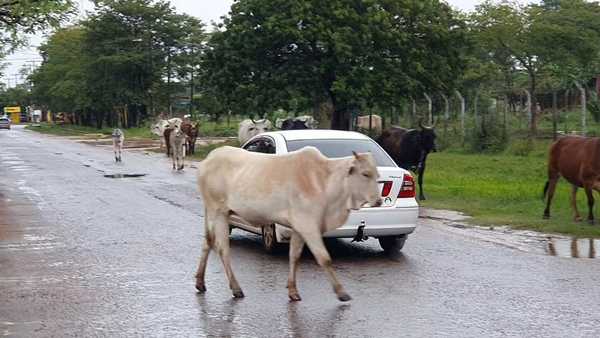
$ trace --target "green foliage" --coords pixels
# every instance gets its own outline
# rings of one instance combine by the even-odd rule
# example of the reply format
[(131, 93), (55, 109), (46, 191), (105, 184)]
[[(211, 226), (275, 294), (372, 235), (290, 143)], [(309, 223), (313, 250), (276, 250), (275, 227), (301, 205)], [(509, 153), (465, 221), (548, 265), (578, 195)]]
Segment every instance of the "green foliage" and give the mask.
[(593, 118), (596, 123), (600, 123), (600, 102), (597, 100), (596, 100), (588, 103), (587, 106), (588, 111), (590, 112)]
[[(334, 106), (333, 126), (338, 129), (347, 126), (348, 112), (355, 107), (393, 102), (403, 95), (427, 89), (435, 90), (452, 87), (463, 66), (460, 50), (464, 44), (462, 22), (456, 19), (447, 4), (436, 1), (412, 1), (382, 0), (360, 1), (337, 0), (333, 1), (241, 0), (233, 4), (231, 14), (212, 36), (204, 61), (206, 84), (225, 107), (239, 113), (261, 115), (279, 108), (290, 110), (307, 110), (328, 101)], [(291, 107), (291, 102), (295, 102), (296, 107)]]
[(85, 125), (95, 125), (100, 129), (105, 121), (112, 126), (119, 125), (127, 126), (136, 125), (158, 108), (164, 111), (174, 104), (173, 94), (174, 90), (184, 90), (180, 82), (173, 79), (184, 80), (197, 64), (204, 36), (202, 24), (196, 19), (187, 15), (178, 14), (168, 1), (161, 0), (104, 0), (95, 2), (96, 11), (78, 25), (61, 29), (54, 33), (40, 49), (46, 60), (31, 78), (34, 83), (34, 93), (38, 102), (50, 110), (74, 112)]
[(23, 45), (26, 41), (25, 34), (30, 34), (38, 32), (50, 27), (56, 27), (74, 12), (73, 0), (18, 0), (16, 1), (0, 1), (0, 57), (6, 52), (11, 51)]

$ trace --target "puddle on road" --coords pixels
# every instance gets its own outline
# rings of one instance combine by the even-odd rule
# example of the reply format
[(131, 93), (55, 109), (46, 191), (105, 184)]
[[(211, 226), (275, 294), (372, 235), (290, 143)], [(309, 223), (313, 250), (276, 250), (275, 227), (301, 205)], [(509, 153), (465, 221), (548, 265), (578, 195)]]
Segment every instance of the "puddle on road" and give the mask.
[(553, 256), (573, 258), (597, 258), (596, 247), (600, 241), (596, 239), (580, 239), (574, 238), (570, 239), (564, 238), (554, 238), (550, 237), (547, 242), (547, 253)]
[(104, 177), (109, 178), (129, 178), (142, 177), (148, 175), (146, 174), (122, 174), (116, 173), (118, 174), (107, 174), (103, 175)]
[(451, 232), (465, 236), (527, 252), (566, 258), (581, 258), (594, 259), (599, 257), (596, 249), (600, 244), (600, 239), (581, 239), (558, 235), (550, 235), (528, 230), (516, 230), (506, 226), (482, 226), (472, 225), (465, 222), (469, 217), (457, 212), (440, 210), (433, 210), (423, 208), (420, 213), (420, 217), (442, 225)]

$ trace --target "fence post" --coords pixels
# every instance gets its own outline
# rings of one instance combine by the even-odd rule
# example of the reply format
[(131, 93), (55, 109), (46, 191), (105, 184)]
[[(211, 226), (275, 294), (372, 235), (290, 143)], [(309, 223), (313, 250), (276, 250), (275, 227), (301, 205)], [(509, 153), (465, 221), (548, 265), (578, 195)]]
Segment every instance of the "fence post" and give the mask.
[(441, 95), (445, 103), (445, 106), (444, 117), (446, 121), (449, 120), (450, 116), (450, 106), (448, 98), (445, 94), (442, 93)]
[(587, 100), (585, 88), (583, 88), (581, 84), (577, 81), (574, 81), (574, 82), (576, 86), (579, 90), (581, 95), (581, 109), (582, 109), (581, 113), (582, 135), (586, 136), (587, 126), (586, 115), (587, 109)]
[(423, 93), (428, 103), (428, 124), (431, 125), (433, 124), (433, 120), (432, 105), (432, 100), (430, 96), (426, 93)]
[(557, 91), (553, 89), (552, 96), (552, 100), (553, 120), (553, 139), (556, 140), (557, 138), (557, 129), (558, 117), (557, 98)]
[(461, 119), (461, 133), (464, 143), (465, 133), (465, 110), (466, 106), (465, 104), (465, 100), (462, 94), (457, 90), (455, 90), (455, 93), (458, 98), (459, 98), (461, 105), (461, 109), (460, 113)]
[(527, 126), (528, 130), (531, 129), (532, 117), (532, 99), (529, 90), (525, 89), (523, 90), (526, 95), (527, 99)]
[(412, 102), (411, 120), (411, 124), (413, 127), (415, 123), (416, 113), (416, 102), (414, 98), (411, 98)]

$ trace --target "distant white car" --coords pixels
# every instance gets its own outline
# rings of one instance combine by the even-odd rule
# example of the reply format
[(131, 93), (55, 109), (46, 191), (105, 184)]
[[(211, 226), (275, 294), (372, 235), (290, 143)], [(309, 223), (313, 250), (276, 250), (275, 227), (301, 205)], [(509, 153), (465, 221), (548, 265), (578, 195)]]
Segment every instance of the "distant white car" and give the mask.
[[(374, 141), (366, 135), (354, 132), (327, 130), (291, 130), (270, 132), (255, 136), (242, 145), (245, 150), (274, 154), (283, 154), (300, 149), (306, 146), (313, 146), (320, 150), (325, 156), (332, 158), (351, 156), (353, 151), (359, 152), (371, 152), (377, 163), (377, 167), (380, 177), (379, 182), (383, 204), (379, 207), (365, 207), (356, 211), (351, 211), (348, 220), (342, 227), (324, 234), (327, 238), (353, 238), (357, 241), (361, 241), (370, 237), (378, 238), (381, 247), (388, 253), (398, 252), (403, 247), (408, 235), (414, 231), (418, 216), (419, 206), (415, 198), (415, 186), (413, 177), (408, 171), (397, 166), (388, 154)], [(281, 243), (288, 242), (291, 236), (291, 229), (278, 224), (268, 225), (261, 228), (255, 227), (236, 215), (231, 215), (230, 220), (230, 228), (239, 228), (263, 236), (264, 248), (269, 252), (273, 252), (278, 249)]]
[(10, 129), (11, 127), (11, 123), (10, 118), (9, 118), (6, 116), (0, 116), (0, 129)]

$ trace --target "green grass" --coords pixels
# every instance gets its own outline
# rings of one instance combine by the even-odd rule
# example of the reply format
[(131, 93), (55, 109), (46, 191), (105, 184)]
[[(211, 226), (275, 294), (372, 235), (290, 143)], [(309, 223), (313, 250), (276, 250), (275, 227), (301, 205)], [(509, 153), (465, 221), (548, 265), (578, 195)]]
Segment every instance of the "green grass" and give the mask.
[(203, 121), (199, 122), (200, 126), (199, 135), (201, 137), (233, 137), (237, 136), (238, 132), (239, 123), (240, 121), (236, 119), (232, 119), (229, 124), (225, 121), (219, 123), (208, 121)]
[[(93, 134), (94, 136), (98, 134), (108, 137), (112, 134), (113, 128), (105, 128), (99, 129), (91, 127), (64, 124), (62, 125), (42, 123), (37, 126), (27, 126), (26, 128), (30, 130), (42, 133), (61, 136), (77, 136), (86, 137), (86, 135)], [(151, 134), (149, 127), (141, 127), (137, 128), (123, 129), (124, 133), (127, 138), (157, 138), (155, 135)]]
[(240, 145), (238, 140), (231, 140), (223, 143), (207, 145), (205, 146), (196, 146), (194, 155), (187, 157), (193, 160), (197, 160), (199, 161), (204, 159), (210, 152), (211, 151), (217, 148), (228, 145), (229, 146), (239, 147)]
[[(473, 224), (490, 225), (509, 225), (515, 228), (531, 229), (543, 232), (568, 234), (580, 237), (600, 237), (600, 226), (589, 226), (586, 222), (574, 223), (569, 201), (570, 186), (564, 179), (559, 182), (551, 210), (552, 219), (543, 221), (542, 216), (545, 205), (542, 199), (542, 192), (546, 177), (546, 152), (550, 141), (536, 141), (528, 156), (517, 156), (512, 154), (510, 149), (501, 154), (493, 155), (470, 154), (450, 151), (434, 153), (428, 158), (424, 186), (427, 200), (422, 202), (422, 206), (429, 207), (457, 210), (473, 216)], [(580, 212), (585, 219), (588, 211), (584, 192), (580, 189), (578, 196), (578, 206)], [(600, 217), (599, 208), (595, 207), (595, 217)]]

